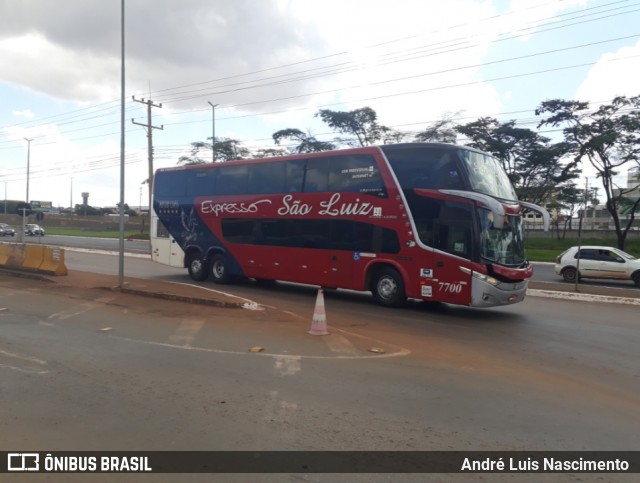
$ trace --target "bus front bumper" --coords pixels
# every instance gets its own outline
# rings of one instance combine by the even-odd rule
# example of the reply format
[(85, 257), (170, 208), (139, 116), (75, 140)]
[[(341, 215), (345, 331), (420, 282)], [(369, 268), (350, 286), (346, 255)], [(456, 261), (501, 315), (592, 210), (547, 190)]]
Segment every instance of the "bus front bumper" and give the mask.
[(488, 307), (510, 305), (520, 302), (524, 300), (528, 284), (528, 280), (512, 283), (503, 282), (493, 285), (485, 281), (476, 278), (472, 278), (472, 287), (471, 302), (470, 306), (475, 307)]

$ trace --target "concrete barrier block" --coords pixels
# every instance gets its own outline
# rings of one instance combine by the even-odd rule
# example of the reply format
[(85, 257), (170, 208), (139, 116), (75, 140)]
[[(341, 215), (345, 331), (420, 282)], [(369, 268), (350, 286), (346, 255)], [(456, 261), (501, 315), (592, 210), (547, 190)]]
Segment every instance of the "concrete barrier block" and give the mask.
[(5, 267), (13, 269), (18, 269), (22, 268), (22, 264), (24, 259), (24, 251), (25, 245), (21, 244), (9, 244), (10, 248), (11, 248), (9, 256), (5, 264)]
[(40, 245), (25, 245), (23, 250), (24, 255), (21, 268), (29, 270), (38, 270), (43, 263), (44, 255), (44, 251), (45, 247)]
[(8, 261), (11, 256), (13, 251), (13, 247), (10, 245), (0, 244), (0, 266), (6, 266)]
[(68, 271), (65, 262), (65, 258), (64, 249), (58, 248), (44, 247), (43, 258), (41, 265), (39, 267), (38, 271), (52, 275), (68, 275)]

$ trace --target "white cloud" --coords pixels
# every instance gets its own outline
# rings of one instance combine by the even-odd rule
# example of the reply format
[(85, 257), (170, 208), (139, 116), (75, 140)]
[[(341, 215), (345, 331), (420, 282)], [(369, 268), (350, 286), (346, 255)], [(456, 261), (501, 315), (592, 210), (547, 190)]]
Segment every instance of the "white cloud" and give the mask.
[(35, 118), (35, 114), (29, 109), (19, 110), (13, 110), (12, 113), (14, 116), (30, 120), (31, 119)]
[(577, 100), (592, 102), (594, 106), (603, 103), (607, 103), (617, 96), (635, 96), (640, 95), (640, 88), (637, 83), (640, 76), (640, 40), (635, 45), (620, 48), (616, 51), (602, 55), (598, 61), (589, 71), (584, 81), (578, 88), (575, 96)]
[[(538, 28), (545, 19), (587, 1), (514, 0), (506, 11), (504, 2), (488, 0), (452, 0), (448, 2), (364, 0), (137, 0), (125, 2), (127, 102), (131, 93), (163, 104), (163, 109), (153, 109), (153, 125), (165, 124), (165, 130), (153, 135), (157, 151), (156, 168), (165, 163), (175, 165), (180, 149), (211, 136), (209, 100), (216, 104), (216, 135), (239, 139), (248, 146), (263, 145), (273, 147), (271, 133), (289, 126), (309, 131), (325, 140), (334, 137), (329, 128), (313, 116), (320, 108), (340, 110), (373, 107), (381, 124), (413, 132), (449, 113), (461, 112), (468, 119), (501, 112), (506, 104), (513, 110), (535, 107), (534, 103), (548, 96), (557, 97), (557, 78), (542, 77), (492, 83), (487, 80), (536, 69), (497, 63), (491, 70), (480, 66), (489, 58), (516, 57), (524, 48), (545, 50), (563, 43), (563, 38), (538, 47), (536, 35), (530, 35), (509, 43), (494, 41), (525, 27)], [(57, 180), (65, 187), (57, 197), (66, 205), (67, 177), (74, 176), (74, 190), (91, 192), (91, 202), (113, 204), (118, 195), (118, 167), (89, 172), (76, 169), (97, 162), (118, 164), (119, 102), (98, 104), (120, 98), (120, 2), (97, 0), (61, 0), (57, 2), (0, 0), (0, 95), (9, 84), (12, 95), (1, 123), (6, 126), (21, 118), (22, 131), (8, 132), (2, 140), (3, 160), (18, 187), (24, 163), (23, 137), (39, 137), (32, 143), (34, 162), (68, 168)], [(578, 97), (596, 99), (630, 91), (639, 75), (637, 62), (604, 62), (592, 69)], [(145, 129), (130, 124), (131, 116), (146, 122), (144, 106), (127, 103), (127, 131), (128, 161), (139, 160), (127, 166), (127, 201), (138, 199), (139, 183), (147, 177)], [(582, 32), (591, 39), (592, 24)], [(622, 49), (609, 56), (629, 55)], [(96, 108), (80, 112), (75, 109), (88, 106)], [(567, 83), (573, 92), (575, 79)]]

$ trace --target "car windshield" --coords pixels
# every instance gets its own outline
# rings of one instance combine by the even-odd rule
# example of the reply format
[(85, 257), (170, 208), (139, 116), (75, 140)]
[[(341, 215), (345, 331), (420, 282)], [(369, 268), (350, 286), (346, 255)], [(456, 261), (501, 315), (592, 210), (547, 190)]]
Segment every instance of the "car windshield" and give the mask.
[(480, 224), (480, 255), (485, 259), (504, 265), (510, 265), (515, 266), (520, 265), (525, 262), (525, 256), (522, 218), (519, 216), (505, 215), (503, 229), (494, 228), (494, 215), (490, 210), (483, 208), (478, 208)]
[(622, 257), (630, 260), (634, 260), (637, 258), (621, 250), (614, 250), (614, 252), (618, 254)]

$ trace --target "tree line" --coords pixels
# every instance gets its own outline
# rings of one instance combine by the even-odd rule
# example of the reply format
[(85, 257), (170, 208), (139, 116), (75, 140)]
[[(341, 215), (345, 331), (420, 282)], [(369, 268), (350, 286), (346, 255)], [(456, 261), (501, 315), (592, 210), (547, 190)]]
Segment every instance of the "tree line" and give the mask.
[[(274, 148), (253, 151), (243, 146), (240, 140), (225, 138), (215, 138), (191, 143), (190, 155), (179, 158), (178, 164), (201, 164), (212, 161), (211, 152), (216, 163), (240, 159), (318, 152), (348, 147), (357, 147), (404, 142), (437, 142), (454, 143), (464, 138), (464, 144), (485, 151), (499, 160), (511, 180), (520, 199), (544, 206), (565, 216), (554, 216), (553, 221), (559, 237), (562, 223), (565, 229), (581, 205), (597, 205), (599, 188), (580, 187), (577, 182), (582, 172), (581, 166), (586, 162), (594, 168), (602, 186), (606, 208), (613, 220), (618, 247), (624, 248), (625, 240), (640, 207), (640, 189), (634, 202), (633, 187), (622, 188), (614, 181), (623, 168), (640, 167), (640, 96), (630, 97), (618, 96), (609, 103), (593, 108), (586, 102), (558, 99), (543, 101), (534, 112), (540, 118), (536, 128), (551, 128), (562, 134), (559, 141), (555, 141), (535, 130), (517, 126), (516, 120), (500, 121), (491, 117), (483, 117), (465, 124), (457, 124), (454, 120), (455, 115), (448, 115), (413, 134), (404, 133), (381, 124), (375, 111), (369, 107), (346, 111), (319, 110), (316, 114), (336, 135), (332, 141), (319, 141), (312, 133), (296, 128), (286, 128), (273, 133)], [(205, 160), (202, 156), (206, 153), (210, 157)]]

